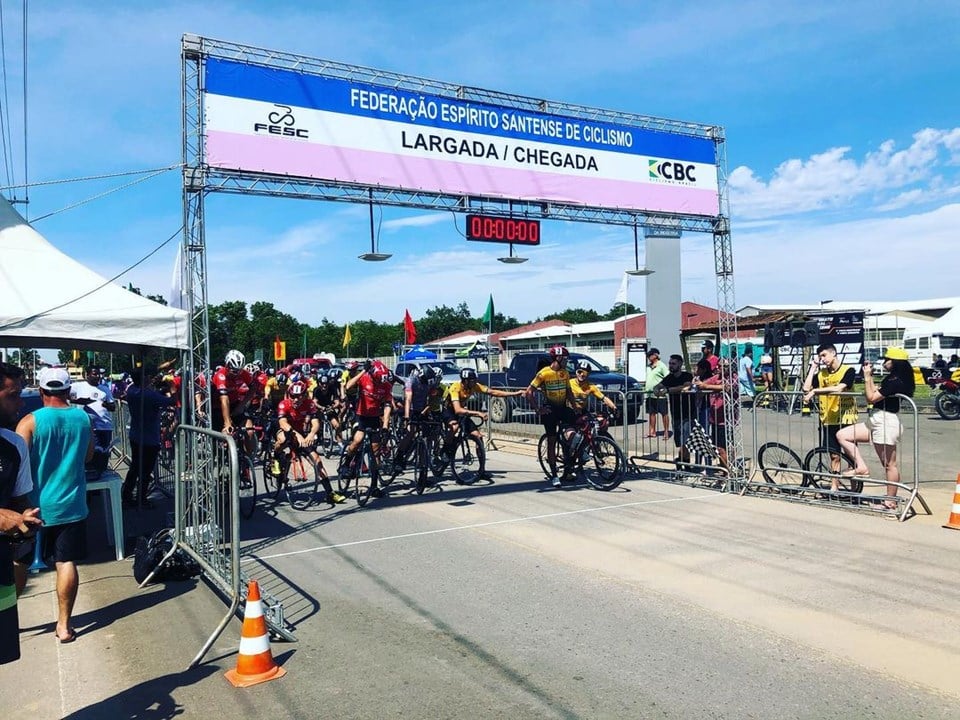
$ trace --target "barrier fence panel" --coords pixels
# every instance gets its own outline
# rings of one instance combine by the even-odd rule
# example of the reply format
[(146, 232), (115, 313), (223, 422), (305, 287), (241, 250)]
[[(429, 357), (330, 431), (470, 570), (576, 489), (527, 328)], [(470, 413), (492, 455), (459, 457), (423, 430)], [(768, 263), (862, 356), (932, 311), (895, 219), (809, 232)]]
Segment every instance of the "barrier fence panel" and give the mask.
[(118, 400), (113, 415), (113, 432), (109, 465), (110, 469), (118, 472), (124, 465), (128, 466), (130, 459), (129, 432), (129, 409), (125, 400)]
[[(929, 515), (930, 510), (919, 492), (920, 462), (918, 412), (912, 398), (898, 395), (900, 407), (896, 414), (866, 407), (862, 393), (847, 392), (818, 397), (831, 405), (804, 406), (797, 392), (767, 391), (757, 394), (752, 408), (746, 410), (752, 432), (745, 440), (745, 452), (755, 459), (754, 470), (741, 490), (797, 502), (815, 503), (856, 511), (881, 511), (893, 513), (901, 522), (914, 512), (913, 505), (917, 500)], [(836, 434), (834, 422), (843, 427), (856, 426)], [(831, 423), (824, 427), (821, 418)], [(854, 445), (854, 436), (861, 441)]]
[[(640, 477), (709, 487), (726, 491), (734, 487), (725, 463), (727, 438), (725, 423), (711, 424), (711, 417), (723, 417), (722, 404), (710, 404), (724, 395), (719, 392), (685, 390), (674, 393), (658, 394), (645, 393), (641, 409), (635, 422), (626, 428), (625, 449), (633, 472)], [(730, 458), (730, 464), (738, 471), (735, 475), (745, 474), (749, 465), (745, 458)]]

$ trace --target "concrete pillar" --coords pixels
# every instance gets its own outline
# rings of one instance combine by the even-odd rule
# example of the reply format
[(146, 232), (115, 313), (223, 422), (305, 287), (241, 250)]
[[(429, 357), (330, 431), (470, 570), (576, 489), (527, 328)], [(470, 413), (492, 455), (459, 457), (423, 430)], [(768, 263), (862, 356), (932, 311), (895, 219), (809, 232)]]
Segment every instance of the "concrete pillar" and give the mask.
[(680, 230), (644, 227), (645, 247), (645, 267), (653, 272), (645, 278), (646, 286), (647, 337), (650, 345), (658, 348), (664, 361), (672, 354), (681, 354), (680, 330), (682, 325), (681, 308), (681, 234)]

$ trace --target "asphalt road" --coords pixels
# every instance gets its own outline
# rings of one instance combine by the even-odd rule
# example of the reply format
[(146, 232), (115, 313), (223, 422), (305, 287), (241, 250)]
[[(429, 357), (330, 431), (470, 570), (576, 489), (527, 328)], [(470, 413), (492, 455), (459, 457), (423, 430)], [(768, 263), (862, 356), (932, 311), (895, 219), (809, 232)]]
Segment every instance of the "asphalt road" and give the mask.
[(235, 664), (240, 622), (232, 622), (197, 669), (183, 671), (226, 609), (204, 584), (178, 583), (137, 591), (127, 563), (104, 561), (81, 569), (77, 643), (58, 647), (50, 635), (52, 573), (34, 580), (21, 607), (25, 659), (0, 673), (0, 689), (7, 703), (34, 718), (174, 717), (503, 718), (953, 718), (960, 716), (960, 625), (951, 618), (960, 588), (960, 534), (919, 518), (900, 524), (883, 517), (732, 495), (649, 480), (630, 480), (610, 494), (579, 487), (549, 489), (532, 457), (492, 452), (493, 484), (463, 488), (450, 484), (419, 498), (402, 488), (360, 510), (354, 503), (297, 513), (282, 505), (244, 525), (245, 569), (282, 600), (299, 642), (273, 644), (273, 654), (288, 672), (284, 678), (244, 690), (233, 689), (220, 675)]

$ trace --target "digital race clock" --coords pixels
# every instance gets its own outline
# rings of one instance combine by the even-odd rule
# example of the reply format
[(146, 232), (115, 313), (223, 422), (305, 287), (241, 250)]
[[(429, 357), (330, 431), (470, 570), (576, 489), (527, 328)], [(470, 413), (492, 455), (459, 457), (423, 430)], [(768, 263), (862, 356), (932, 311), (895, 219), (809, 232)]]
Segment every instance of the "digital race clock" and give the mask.
[(467, 214), (466, 219), (466, 236), (468, 240), (508, 243), (524, 245), (540, 245), (540, 221), (529, 219), (496, 217)]

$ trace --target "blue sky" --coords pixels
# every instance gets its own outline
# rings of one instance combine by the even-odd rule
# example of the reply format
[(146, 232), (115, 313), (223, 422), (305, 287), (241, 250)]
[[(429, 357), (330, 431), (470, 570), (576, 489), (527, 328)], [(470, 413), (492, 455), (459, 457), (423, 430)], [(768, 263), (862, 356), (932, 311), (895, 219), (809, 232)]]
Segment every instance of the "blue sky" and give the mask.
[[(296, 3), (282, 2), (32, 2), (28, 22), (28, 180), (34, 183), (174, 165), (180, 161), (180, 36), (185, 32), (534, 97), (725, 126), (726, 130), (737, 305), (865, 299), (892, 300), (958, 295), (955, 267), (960, 219), (960, 3), (946, 2), (536, 2)], [(212, 195), (206, 204), (211, 300), (266, 300), (306, 322), (401, 321), (406, 308), (416, 318), (434, 305), (466, 303), (478, 317), (492, 292), (499, 311), (525, 320), (570, 306), (610, 309), (624, 268), (633, 265), (633, 234), (626, 228), (574, 223), (545, 223), (542, 246), (521, 251), (531, 261), (515, 267), (496, 262), (505, 247), (464, 241), (448, 214), (383, 209), (380, 246), (394, 258), (378, 265), (355, 259), (369, 244), (366, 206)], [(56, 211), (136, 180), (132, 177), (33, 187), (27, 212), (38, 228), (54, 245), (108, 277), (125, 269), (173, 234), (181, 225), (180, 174), (174, 170), (63, 212)], [(4, 2), (6, 65), (15, 180), (23, 182), (21, 22), (18, 8)], [(689, 233), (683, 239), (683, 298), (716, 305), (711, 237)], [(173, 242), (120, 279), (151, 293), (168, 293), (176, 248)]]

